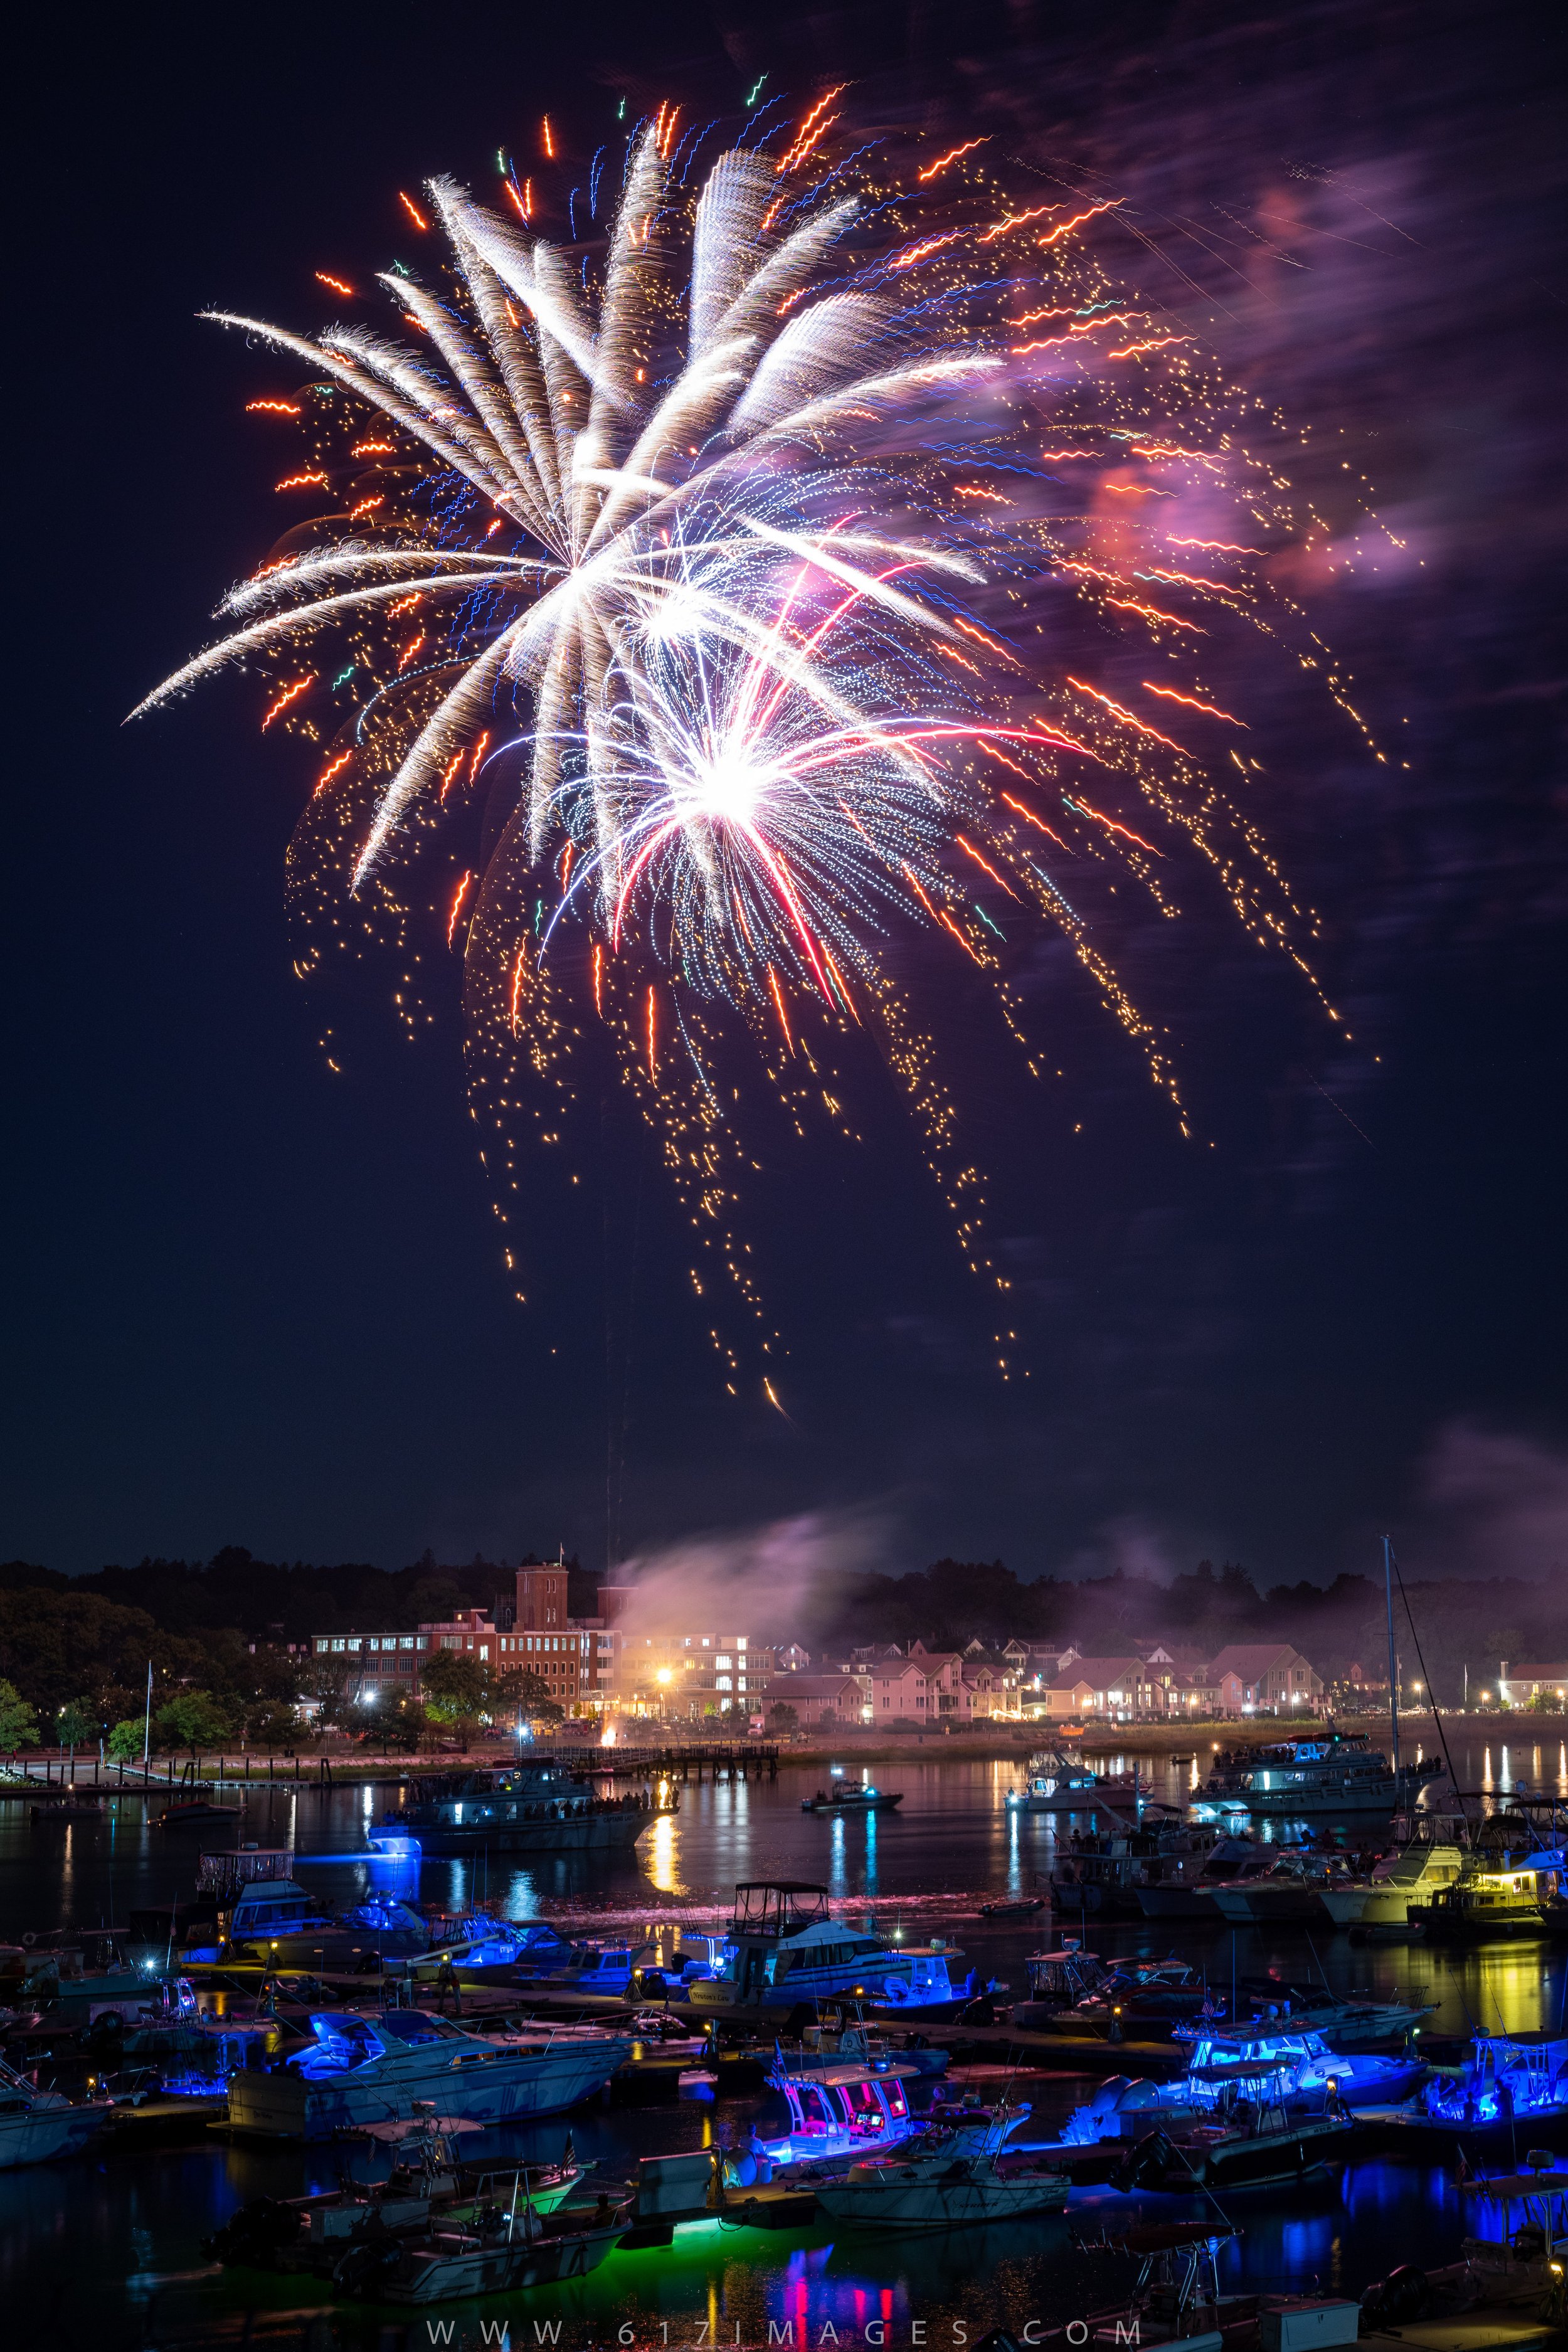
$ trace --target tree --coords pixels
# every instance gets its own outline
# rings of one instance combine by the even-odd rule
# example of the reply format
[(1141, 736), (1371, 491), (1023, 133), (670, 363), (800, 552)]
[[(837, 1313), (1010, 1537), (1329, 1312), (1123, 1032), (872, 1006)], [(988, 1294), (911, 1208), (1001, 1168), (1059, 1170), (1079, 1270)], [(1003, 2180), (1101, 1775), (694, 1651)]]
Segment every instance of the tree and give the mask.
[(421, 1693), (426, 1715), (434, 1723), (448, 1727), (457, 1732), (465, 1748), (490, 1706), (493, 1695), (489, 1664), (461, 1651), (440, 1650), (430, 1656), (420, 1673)]
[(228, 1710), (209, 1692), (203, 1690), (184, 1691), (159, 1709), (153, 1723), (160, 1744), (173, 1748), (186, 1748), (194, 1757), (200, 1750), (216, 1745), (231, 1736), (233, 1726)]
[(533, 1669), (523, 1667), (509, 1672), (496, 1679), (494, 1713), (514, 1722), (520, 1716), (528, 1721), (553, 1726), (563, 1720), (564, 1709), (551, 1696), (546, 1683)]
[(432, 1727), (425, 1708), (417, 1699), (403, 1692), (391, 1704), (376, 1708), (374, 1718), (374, 1739), (385, 1752), (415, 1752), (431, 1738)]
[(140, 1717), (116, 1721), (109, 1734), (107, 1748), (109, 1757), (114, 1761), (141, 1763), (143, 1755), (144, 1718)]
[(21, 1747), (37, 1745), (39, 1740), (36, 1712), (8, 1679), (0, 1679), (0, 1749), (10, 1751)]
[(768, 1709), (766, 1722), (768, 1730), (781, 1737), (796, 1729), (799, 1724), (798, 1710), (792, 1705), (784, 1701), (776, 1701)]
[(299, 1729), (299, 1717), (295, 1707), (289, 1700), (273, 1696), (263, 1696), (251, 1701), (246, 1708), (243, 1722), (245, 1737), (250, 1743), (265, 1747), (269, 1758), (279, 1744), (286, 1742)]
[(67, 1748), (74, 1757), (75, 1747), (89, 1739), (96, 1731), (99, 1718), (90, 1711), (85, 1699), (70, 1700), (58, 1711), (57, 1723), (59, 1744)]

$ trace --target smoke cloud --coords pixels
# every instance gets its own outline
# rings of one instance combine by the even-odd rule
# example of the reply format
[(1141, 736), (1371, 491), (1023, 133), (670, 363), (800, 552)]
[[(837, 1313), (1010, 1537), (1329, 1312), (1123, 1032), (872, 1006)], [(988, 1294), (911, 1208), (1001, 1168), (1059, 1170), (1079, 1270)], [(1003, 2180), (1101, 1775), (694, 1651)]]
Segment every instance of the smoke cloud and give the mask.
[(1436, 1540), (1453, 1572), (1481, 1576), (1542, 1579), (1568, 1570), (1568, 1453), (1520, 1433), (1487, 1429), (1472, 1422), (1458, 1419), (1440, 1430), (1423, 1467), (1422, 1499), (1440, 1522)]
[(885, 1523), (868, 1514), (810, 1513), (764, 1525), (757, 1528), (697, 1538), (625, 1561), (611, 1580), (634, 1587), (621, 1624), (629, 1638), (741, 1633), (760, 1642), (790, 1640), (817, 1614), (817, 1601), (829, 1587), (884, 1565)]

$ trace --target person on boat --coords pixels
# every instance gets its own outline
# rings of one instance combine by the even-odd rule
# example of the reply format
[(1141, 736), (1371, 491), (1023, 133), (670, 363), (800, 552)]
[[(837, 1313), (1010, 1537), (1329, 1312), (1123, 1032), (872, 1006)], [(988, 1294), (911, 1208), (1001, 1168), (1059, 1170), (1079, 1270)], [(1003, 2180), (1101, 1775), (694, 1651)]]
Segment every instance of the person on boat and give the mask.
[(461, 1991), (458, 1978), (450, 1955), (447, 1955), (442, 1960), (437, 1969), (435, 1981), (437, 1998), (437, 2004), (439, 2012), (445, 2015), (447, 1998), (451, 1996), (454, 2016), (461, 2016)]

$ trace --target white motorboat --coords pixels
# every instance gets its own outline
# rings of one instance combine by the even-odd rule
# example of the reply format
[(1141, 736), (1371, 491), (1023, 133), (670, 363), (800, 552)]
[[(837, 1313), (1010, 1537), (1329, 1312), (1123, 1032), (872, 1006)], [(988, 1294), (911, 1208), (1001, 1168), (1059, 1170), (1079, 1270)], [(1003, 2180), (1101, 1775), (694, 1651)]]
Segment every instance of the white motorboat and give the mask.
[(842, 2179), (823, 2183), (817, 2189), (818, 2206), (835, 2221), (853, 2227), (910, 2229), (965, 2227), (1065, 2210), (1070, 2189), (1068, 2175), (1037, 2158), (1019, 2157), (1004, 2170), (1001, 2163), (1008, 2133), (1028, 2111), (1003, 2110), (980, 2127), (931, 2128), (913, 2147), (894, 2158), (856, 2163)]
[(109, 2101), (76, 2102), (54, 2091), (40, 2090), (0, 2059), (0, 2168), (11, 2168), (77, 2153), (100, 2130), (112, 2108)]
[(626, 2230), (626, 2217), (601, 2196), (598, 2212), (563, 2211), (542, 2216), (527, 2206), (494, 2207), (468, 2226), (435, 2231), (426, 2242), (356, 2250), (359, 2258), (352, 2269), (346, 2260), (334, 2274), (342, 2291), (372, 2301), (416, 2305), (545, 2284), (585, 2275), (602, 2263)]
[(783, 2093), (790, 2111), (790, 2130), (777, 2137), (753, 2137), (752, 2153), (777, 2167), (797, 2163), (842, 2165), (909, 2138), (922, 2127), (910, 2110), (905, 2084), (920, 2079), (921, 2070), (914, 2063), (868, 2061), (828, 2052), (785, 2053), (780, 2049), (769, 2078), (771, 2085)]
[(502, 2123), (562, 2112), (601, 2089), (632, 2051), (632, 2038), (584, 2030), (500, 2042), (418, 2010), (402, 2009), (370, 2017), (342, 2011), (311, 2014), (312, 2046), (265, 2069), (247, 2068), (229, 2079), (229, 2122), (236, 2130), (317, 2140), (346, 2127), (412, 2116), (420, 2102), (433, 2102), (441, 2114), (480, 2123)]
[(1005, 1801), (1007, 1810), (1021, 1813), (1094, 1811), (1103, 1784), (1101, 1777), (1087, 1767), (1081, 1759), (1053, 1748), (1037, 1752), (1028, 1759), (1028, 1780), (1024, 1790), (1008, 1789)]
[(1457, 1883), (1465, 1865), (1465, 1849), (1450, 1839), (1434, 1835), (1417, 1837), (1375, 1862), (1369, 1876), (1333, 1878), (1319, 1891), (1322, 1906), (1335, 1924), (1373, 1931), (1410, 1927), (1409, 1906), (1428, 1906), (1436, 1893)]
[(892, 1946), (831, 1916), (826, 1889), (816, 1882), (754, 1882), (736, 1885), (736, 1905), (720, 1975), (689, 1985), (692, 2004), (781, 2006), (852, 1996), (873, 2010), (913, 2013), (946, 2009), (971, 1997), (977, 1987), (972, 1971), (954, 1979), (953, 1969), (964, 1957), (934, 1937), (927, 1947)]

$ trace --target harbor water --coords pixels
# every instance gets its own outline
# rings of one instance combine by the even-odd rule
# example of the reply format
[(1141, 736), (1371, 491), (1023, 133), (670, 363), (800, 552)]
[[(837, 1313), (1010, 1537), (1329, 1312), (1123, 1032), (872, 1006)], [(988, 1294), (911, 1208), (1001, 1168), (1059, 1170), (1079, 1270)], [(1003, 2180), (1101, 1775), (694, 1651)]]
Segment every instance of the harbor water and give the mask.
[[(1496, 2232), (1452, 2165), (1373, 2158), (1315, 2185), (1183, 2199), (1076, 2189), (1066, 2216), (889, 2242), (829, 2230), (763, 2232), (716, 2220), (681, 2231), (671, 2249), (615, 2252), (586, 2279), (490, 2304), (456, 2306), (388, 2332), (388, 2313), (338, 2302), (312, 2280), (218, 2269), (201, 2243), (248, 2199), (295, 2194), (373, 2170), (365, 2149), (249, 2143), (195, 2127), (173, 2143), (96, 2144), (77, 2159), (0, 2173), (0, 2273), (8, 2345), (132, 2352), (215, 2344), (363, 2347), (497, 2343), (563, 2347), (876, 2344), (961, 2352), (991, 2327), (1055, 2326), (1114, 2302), (1131, 2277), (1127, 2260), (1079, 2242), (1142, 2219), (1213, 2219), (1239, 2231), (1221, 2254), (1226, 2285), (1355, 2294), (1401, 2260), (1431, 2266), (1454, 2259), (1461, 2237)], [(823, 1778), (817, 1767), (681, 1788), (679, 1813), (655, 1822), (631, 1858), (489, 1856), (394, 1864), (352, 1859), (391, 1796), (385, 1786), (257, 1788), (236, 1825), (175, 1834), (151, 1827), (146, 1800), (128, 1794), (106, 1804), (102, 1820), (35, 1823), (26, 1801), (0, 1803), (0, 1943), (60, 1925), (88, 1927), (190, 1895), (201, 1846), (246, 1841), (293, 1848), (300, 1878), (338, 1909), (380, 1888), (457, 1911), (483, 1900), (508, 1918), (546, 1917), (591, 1934), (720, 1926), (737, 1881), (784, 1877), (825, 1883), (843, 1913), (894, 1940), (947, 1939), (981, 1974), (1026, 1991), (1025, 1957), (1043, 1941), (1040, 1922), (992, 1923), (978, 1916), (982, 1900), (1040, 1892), (1074, 1821), (1007, 1807), (1022, 1765), (952, 1759), (930, 1738), (872, 1776), (904, 1797), (897, 1811), (825, 1820), (800, 1810)], [(1086, 1941), (1102, 1955), (1177, 1953), (1216, 1985), (1265, 1973), (1432, 2005), (1432, 2033), (1565, 2029), (1568, 1945), (1532, 1937), (1466, 1948), (1357, 1944), (1330, 1927), (1221, 1928), (1121, 1920), (1089, 1927)], [(640, 2156), (746, 2142), (774, 2108), (763, 2097), (635, 2107), (597, 2100), (570, 2116), (491, 2132), (464, 2155), (555, 2159), (570, 2129), (579, 2159), (626, 2177)], [(1568, 1750), (1510, 1736), (1455, 1743), (1455, 1774), (1463, 1788), (1568, 1794)], [(1049, 2134), (1100, 2079), (1059, 2073), (1018, 2085), (1034, 2108), (1028, 2136)], [(1140, 1769), (1154, 1798), (1184, 1802), (1208, 1760), (1206, 1742), (1194, 1764), (1106, 1751), (1102, 1769)], [(1357, 1819), (1346, 1828), (1356, 1843), (1387, 1826)]]

